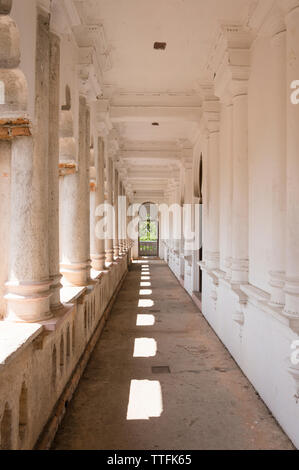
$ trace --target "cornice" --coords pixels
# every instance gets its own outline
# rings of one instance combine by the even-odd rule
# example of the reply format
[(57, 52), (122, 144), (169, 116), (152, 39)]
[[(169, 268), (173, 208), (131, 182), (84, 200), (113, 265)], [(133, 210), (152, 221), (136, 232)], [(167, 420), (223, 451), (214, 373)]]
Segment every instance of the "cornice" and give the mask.
[(231, 92), (233, 96), (247, 93), (249, 74), (250, 76), (250, 49), (253, 38), (253, 33), (236, 24), (230, 25), (226, 24), (221, 26), (221, 32), (218, 44), (214, 51), (214, 55), (210, 59), (210, 67), (213, 71), (214, 75), (214, 85), (215, 95), (221, 98)]
[(215, 132), (219, 130), (220, 126), (220, 103), (219, 98), (215, 95), (214, 88), (214, 84), (210, 82), (199, 82), (199, 90), (203, 100), (202, 105), (202, 120), (205, 124), (209, 132)]

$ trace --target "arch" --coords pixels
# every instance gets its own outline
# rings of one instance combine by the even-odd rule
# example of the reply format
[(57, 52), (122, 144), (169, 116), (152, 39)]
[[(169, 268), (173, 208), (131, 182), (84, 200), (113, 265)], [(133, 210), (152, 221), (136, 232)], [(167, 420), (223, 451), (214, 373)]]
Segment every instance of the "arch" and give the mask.
[(25, 438), (27, 430), (28, 422), (28, 392), (25, 381), (23, 382), (19, 400), (19, 435), (20, 443), (22, 444)]
[(202, 204), (202, 198), (203, 178), (203, 157), (202, 153), (201, 153), (199, 158), (196, 159), (194, 165), (194, 197), (195, 197), (199, 199), (199, 204)]
[(139, 213), (138, 240), (138, 246), (139, 256), (145, 256), (158, 257), (159, 253), (159, 213), (157, 204), (150, 202), (145, 202), (140, 206)]
[(61, 375), (63, 374), (64, 364), (64, 337), (62, 332), (60, 342), (60, 371)]
[(61, 108), (62, 111), (67, 111), (71, 110), (71, 91), (69, 85), (67, 84), (65, 88), (65, 103)]
[(52, 386), (54, 387), (56, 386), (57, 372), (57, 356), (56, 347), (55, 344), (53, 349), (52, 356), (52, 379), (51, 377)]
[(72, 329), (72, 350), (74, 354), (75, 350), (75, 344), (76, 338), (75, 333), (76, 335), (75, 330), (75, 322), (73, 322)]
[(67, 361), (69, 361), (71, 352), (71, 343), (70, 332), (70, 328), (69, 324), (67, 328), (66, 341), (66, 355)]
[(87, 327), (87, 303), (85, 303), (84, 308), (84, 329), (86, 333)]
[(8, 403), (6, 403), (5, 406), (3, 415), (1, 421), (0, 431), (1, 437), (1, 450), (10, 450), (12, 447), (12, 413), (10, 408), (9, 407)]

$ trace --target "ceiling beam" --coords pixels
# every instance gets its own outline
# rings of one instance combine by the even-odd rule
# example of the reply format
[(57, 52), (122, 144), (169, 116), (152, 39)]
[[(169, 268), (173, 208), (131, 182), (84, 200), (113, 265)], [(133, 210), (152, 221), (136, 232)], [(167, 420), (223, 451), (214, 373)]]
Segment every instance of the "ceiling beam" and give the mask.
[(124, 122), (176, 122), (180, 121), (191, 122), (200, 122), (201, 116), (201, 107), (181, 107), (171, 106), (167, 107), (153, 106), (111, 106), (110, 113), (111, 121), (115, 123)]

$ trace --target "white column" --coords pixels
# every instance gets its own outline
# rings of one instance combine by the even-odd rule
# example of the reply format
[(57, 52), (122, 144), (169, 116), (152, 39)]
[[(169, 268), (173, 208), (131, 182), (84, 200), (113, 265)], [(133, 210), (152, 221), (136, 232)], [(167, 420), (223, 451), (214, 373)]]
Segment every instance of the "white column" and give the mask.
[(193, 166), (192, 155), (192, 149), (184, 149), (183, 152), (184, 179), (184, 200), (183, 217), (184, 241), (184, 257), (191, 256), (190, 243), (192, 244), (192, 240), (190, 239), (192, 230), (192, 217), (193, 195), (193, 171), (192, 164)]
[(271, 261), (270, 282), (271, 302), (273, 305), (282, 306), (285, 302), (285, 295), (283, 290), (285, 281), (285, 260), (286, 252), (285, 248), (286, 218), (286, 103), (288, 98), (286, 94), (286, 28), (284, 23), (278, 16), (273, 26), (272, 47), (272, 57), (274, 69), (273, 74), (273, 79), (271, 85), (274, 98), (272, 102), (271, 112), (272, 120), (272, 157), (271, 161), (272, 177), (272, 248)]
[(219, 100), (214, 93), (214, 86), (209, 83), (202, 83), (200, 87), (203, 98), (203, 116), (205, 129), (202, 134), (207, 136), (207, 142), (205, 160), (207, 174), (208, 196), (206, 202), (206, 232), (207, 234), (205, 250), (205, 259), (206, 267), (211, 270), (219, 268), (220, 254), (219, 241), (220, 219), (220, 190), (219, 186), (220, 180), (220, 150), (219, 146), (220, 136), (220, 105)]
[(108, 197), (106, 202), (107, 214), (107, 220), (108, 228), (105, 247), (106, 259), (106, 263), (113, 263), (113, 162), (112, 157), (108, 155), (107, 160), (107, 183)]
[(83, 286), (89, 282), (90, 274), (90, 229), (89, 212), (90, 208), (89, 181), (89, 146), (90, 136), (89, 131), (90, 120), (85, 97), (80, 95), (79, 100), (79, 127), (78, 150), (78, 171), (74, 174), (67, 176), (66, 181), (68, 183), (63, 185), (63, 191), (62, 198), (69, 209), (64, 211), (64, 235), (62, 256), (61, 263), (61, 271), (68, 282), (72, 285)]
[[(49, 125), (49, 24), (48, 17), (38, 11), (37, 22), (35, 91), (40, 100), (36, 99), (34, 137), (31, 137), (29, 129), (22, 136), (14, 138), (12, 145), (11, 176), (11, 216), (9, 280), (7, 284), (7, 315), (9, 320), (35, 322), (47, 319), (51, 316), (50, 309), (50, 287), (52, 283), (49, 277), (48, 209), (48, 139)], [(18, 86), (22, 86), (21, 79)], [(20, 88), (20, 97), (22, 92)]]
[(249, 224), (248, 220), (249, 212), (249, 184), (248, 180), (249, 176), (248, 169), (248, 105), (247, 82), (242, 89), (234, 88), (233, 99), (233, 193), (232, 216), (233, 221), (232, 230), (232, 282), (239, 284), (248, 282), (249, 257), (248, 236)]
[(93, 260), (94, 254), (96, 251), (96, 219), (95, 215), (96, 207), (96, 193), (97, 189), (96, 184), (96, 179), (91, 177), (90, 182), (90, 251), (91, 255), (92, 265), (93, 267)]
[(122, 256), (125, 252), (125, 230), (126, 232), (125, 225), (125, 215), (126, 211), (125, 192), (124, 187), (122, 182), (120, 180), (119, 189), (119, 194), (121, 197), (121, 203), (119, 209), (119, 241), (120, 253)]
[(120, 251), (119, 248), (119, 200), (118, 202), (119, 196), (119, 176), (118, 172), (115, 168), (114, 171), (114, 240), (113, 244), (114, 254), (114, 258), (119, 258)]
[(232, 207), (232, 249), (231, 282), (235, 284), (248, 283), (249, 257), (249, 186), (248, 141), (248, 81), (250, 74), (250, 48), (252, 41), (251, 33), (236, 25), (224, 25), (223, 29), (223, 46), (225, 50), (224, 61), (215, 75), (214, 85), (216, 95), (222, 97), (227, 93), (232, 96), (232, 146), (233, 168), (232, 174), (233, 184)]
[(56, 309), (61, 308), (60, 295), (60, 291), (61, 285), (60, 281), (61, 277), (60, 271), (59, 246), (59, 107), (60, 103), (59, 99), (60, 77), (60, 38), (51, 32), (50, 37), (50, 52), (49, 97), (49, 271), (52, 282), (51, 289), (52, 294), (51, 299), (51, 308)]
[(219, 179), (220, 172), (219, 149), (219, 123), (217, 123), (214, 128), (209, 128), (208, 151), (209, 183), (209, 226), (208, 230), (209, 242), (209, 248), (206, 253), (207, 267), (210, 269), (215, 269), (219, 268), (220, 251), (219, 250), (219, 232), (220, 210), (220, 194), (219, 187), (220, 177)]
[(222, 110), (223, 114), (223, 120), (222, 121), (224, 138), (223, 147), (220, 151), (220, 158), (223, 159), (223, 166), (225, 185), (223, 189), (223, 202), (224, 206), (223, 223), (224, 223), (223, 230), (225, 230), (224, 247), (225, 252), (224, 255), (224, 261), (226, 276), (226, 280), (231, 280), (232, 252), (232, 210), (233, 188), (233, 154), (232, 156), (233, 148), (233, 110), (232, 99), (230, 95), (228, 95), (221, 99), (223, 106)]
[(103, 139), (99, 137), (98, 139), (95, 139), (95, 157), (96, 179), (95, 206), (95, 247), (94, 254), (92, 254), (92, 265), (95, 270), (101, 271), (105, 269), (105, 239), (104, 234), (102, 230), (100, 230), (101, 224), (103, 220), (103, 209), (105, 200), (104, 177), (104, 143)]
[[(289, 96), (287, 102), (287, 189), (287, 203), (286, 226), (286, 258), (285, 313), (296, 319), (299, 317), (299, 212), (298, 208), (299, 202), (299, 159), (298, 155), (299, 143), (299, 105), (292, 104)], [(290, 87), (292, 82), (299, 79), (299, 2), (296, 0), (291, 1), (286, 1), (284, 5), (288, 6), (288, 11), (286, 16), (287, 36), (287, 80), (288, 94), (292, 94)]]

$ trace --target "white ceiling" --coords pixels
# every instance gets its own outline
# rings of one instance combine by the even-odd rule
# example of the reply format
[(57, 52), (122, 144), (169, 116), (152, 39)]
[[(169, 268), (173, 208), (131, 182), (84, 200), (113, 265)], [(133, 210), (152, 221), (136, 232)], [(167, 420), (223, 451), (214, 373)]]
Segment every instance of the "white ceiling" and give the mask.
[[(119, 135), (121, 147), (121, 159), (128, 170), (128, 181), (137, 194), (146, 192), (150, 195), (151, 181), (153, 190), (162, 190), (167, 188), (167, 169), (178, 165), (178, 155), (174, 152), (173, 160), (168, 153), (165, 160), (165, 145), (178, 150), (178, 141), (186, 139), (191, 141), (197, 128), (200, 117), (200, 99), (198, 95), (198, 82), (205, 77), (205, 69), (209, 54), (214, 45), (220, 23), (242, 22), (246, 20), (252, 0), (74, 0), (83, 23), (88, 24), (103, 24), (111, 59), (111, 69), (104, 72), (105, 94), (111, 99), (112, 109), (112, 121)], [(146, 181), (138, 176), (145, 164), (163, 169), (163, 178), (150, 173)], [(154, 41), (167, 42), (166, 51), (154, 50)], [(159, 127), (153, 127), (151, 122), (159, 122)], [(147, 147), (148, 153), (142, 153)], [(136, 148), (139, 152), (131, 151)]]

